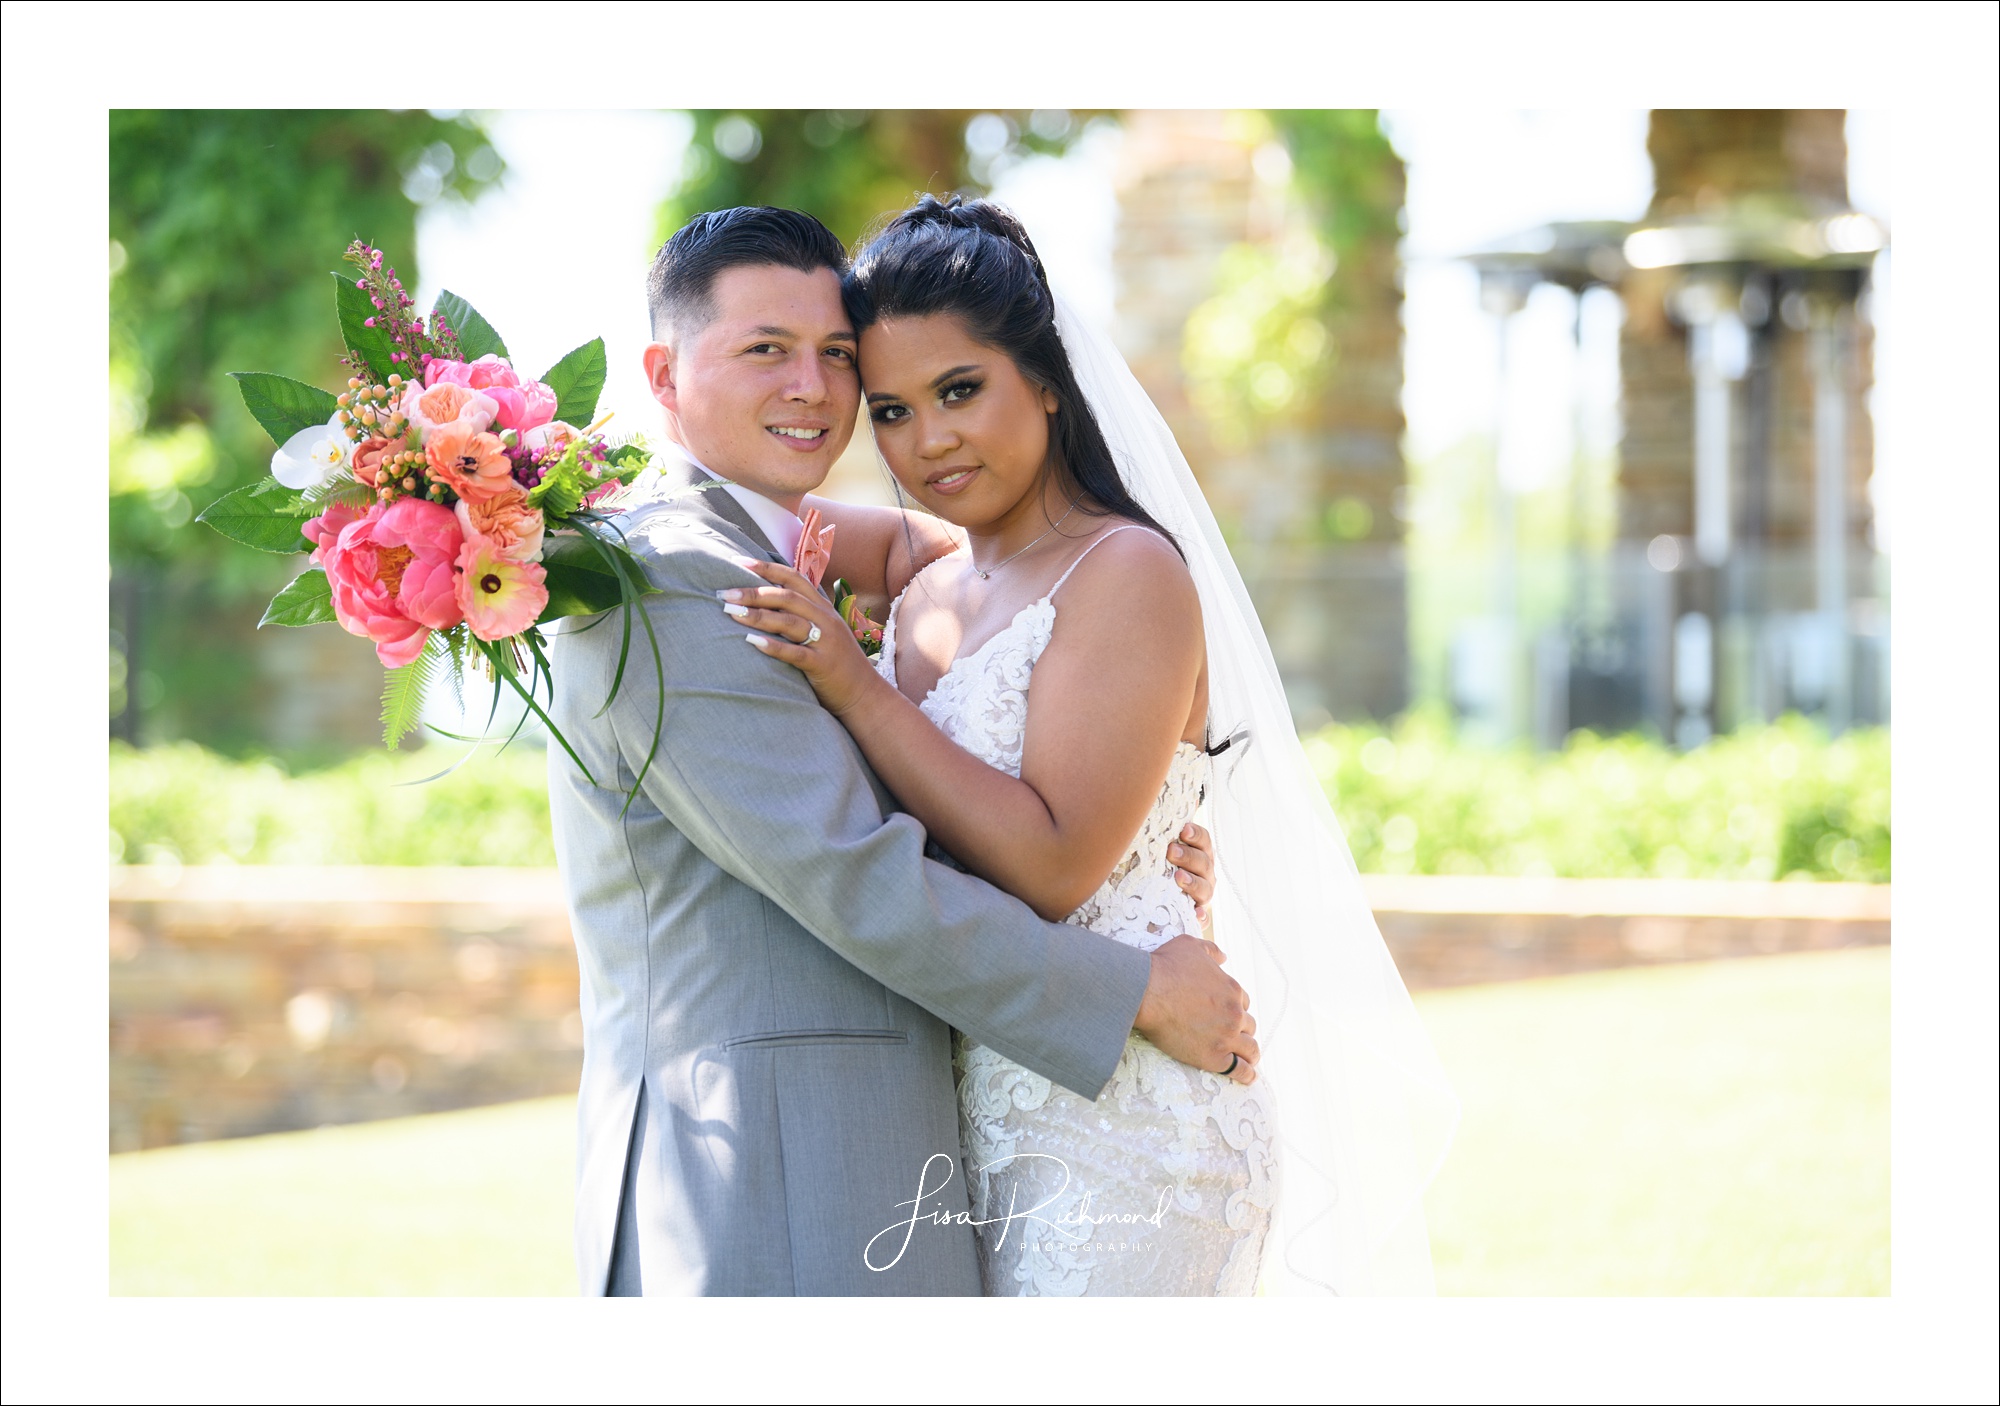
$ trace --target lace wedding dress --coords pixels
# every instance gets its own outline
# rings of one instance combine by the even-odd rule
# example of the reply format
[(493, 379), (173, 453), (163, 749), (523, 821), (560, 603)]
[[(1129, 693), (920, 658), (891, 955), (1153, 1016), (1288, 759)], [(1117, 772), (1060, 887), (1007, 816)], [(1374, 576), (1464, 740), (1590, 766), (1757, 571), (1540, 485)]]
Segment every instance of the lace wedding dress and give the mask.
[[(1279, 1187), (1272, 1098), (1264, 1081), (1248, 1087), (1178, 1062), (1134, 1033), (1100, 1098), (1088, 1101), (960, 1034), (955, 1045), (963, 1161), (972, 1200), (985, 1293), (1000, 1296), (1250, 1295), (1255, 1291)], [(1032, 672), (1050, 639), (1065, 573), (1046, 596), (1024, 608), (986, 644), (954, 661), (919, 707), (952, 740), (995, 768), (1019, 776)], [(1192, 904), (1175, 882), (1165, 850), (1205, 797), (1209, 756), (1185, 741), (1176, 749), (1165, 784), (1128, 850), (1102, 887), (1065, 920), (1149, 952), (1180, 934), (1201, 935)], [(890, 610), (876, 667), (894, 684), (898, 598)]]

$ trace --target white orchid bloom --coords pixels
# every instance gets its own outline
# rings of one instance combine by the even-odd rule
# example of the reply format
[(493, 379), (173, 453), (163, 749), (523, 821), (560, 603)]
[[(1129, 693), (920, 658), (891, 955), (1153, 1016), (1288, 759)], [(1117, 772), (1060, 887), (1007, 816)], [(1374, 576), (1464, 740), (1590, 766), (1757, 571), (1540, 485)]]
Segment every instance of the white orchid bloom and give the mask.
[(352, 447), (337, 416), (324, 425), (310, 427), (292, 436), (273, 454), (270, 473), (284, 486), (296, 490), (310, 489), (326, 483), (347, 467)]

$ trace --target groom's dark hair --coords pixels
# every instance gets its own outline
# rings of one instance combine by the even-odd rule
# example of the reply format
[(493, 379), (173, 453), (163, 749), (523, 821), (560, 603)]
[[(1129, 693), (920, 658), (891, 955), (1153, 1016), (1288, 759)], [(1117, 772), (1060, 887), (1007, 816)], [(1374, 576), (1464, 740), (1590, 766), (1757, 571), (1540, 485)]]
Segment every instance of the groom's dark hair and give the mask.
[(748, 265), (775, 265), (809, 273), (824, 267), (842, 276), (849, 266), (845, 248), (826, 226), (807, 213), (767, 206), (748, 206), (712, 211), (696, 216), (664, 243), (650, 268), (647, 285), (652, 332), (657, 339), (669, 328), (684, 330), (701, 325), (714, 315), (712, 292), (715, 279), (726, 269)]

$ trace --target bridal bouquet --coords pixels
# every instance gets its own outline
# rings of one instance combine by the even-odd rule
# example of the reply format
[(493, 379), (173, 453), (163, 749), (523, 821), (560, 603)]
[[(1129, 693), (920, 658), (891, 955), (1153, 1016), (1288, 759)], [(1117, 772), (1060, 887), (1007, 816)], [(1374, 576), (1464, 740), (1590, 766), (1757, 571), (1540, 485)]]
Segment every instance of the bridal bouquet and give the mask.
[(622, 679), (634, 617), (652, 633), (638, 598), (653, 591), (617, 532), (607, 501), (650, 463), (644, 442), (609, 440), (592, 421), (607, 371), (602, 338), (575, 349), (535, 380), (518, 374), (499, 335), (466, 301), (446, 291), (428, 317), (413, 314), (413, 302), (380, 251), (358, 240), (345, 253), (353, 274), (336, 274), (336, 306), (349, 375), (338, 393), (267, 373), (233, 373), (248, 409), (278, 444), (268, 477), (218, 499), (199, 519), (242, 545), (273, 553), (309, 552), (311, 565), (276, 595), (259, 624), (299, 626), (330, 622), (371, 641), (388, 672), (381, 714), (389, 747), (417, 725), (425, 689), (442, 673), (460, 689), (469, 664), (491, 679), (495, 713), (503, 688), (511, 688), (575, 758), (539, 701), (551, 679), (542, 624), (562, 617), (622, 610), (625, 639), (613, 695)]

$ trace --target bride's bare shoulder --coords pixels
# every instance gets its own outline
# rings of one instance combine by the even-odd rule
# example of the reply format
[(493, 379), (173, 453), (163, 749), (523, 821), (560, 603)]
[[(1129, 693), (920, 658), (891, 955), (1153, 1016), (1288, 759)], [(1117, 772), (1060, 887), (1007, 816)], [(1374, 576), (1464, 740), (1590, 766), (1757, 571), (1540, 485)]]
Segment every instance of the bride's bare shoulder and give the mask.
[(1176, 547), (1162, 534), (1141, 524), (1113, 524), (1085, 551), (1055, 592), (1059, 614), (1103, 617), (1119, 628), (1153, 625), (1199, 631), (1200, 607), (1191, 573)]

